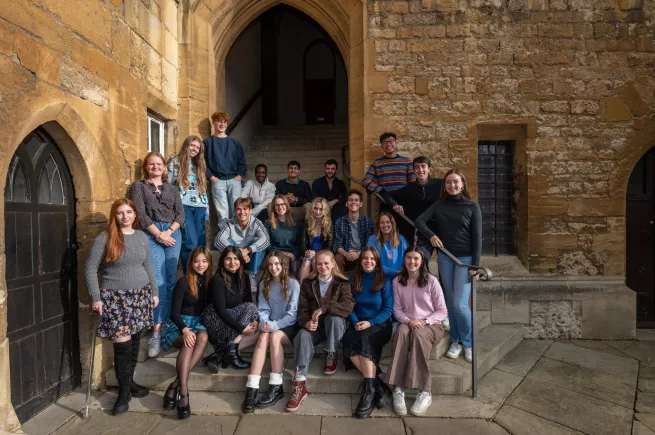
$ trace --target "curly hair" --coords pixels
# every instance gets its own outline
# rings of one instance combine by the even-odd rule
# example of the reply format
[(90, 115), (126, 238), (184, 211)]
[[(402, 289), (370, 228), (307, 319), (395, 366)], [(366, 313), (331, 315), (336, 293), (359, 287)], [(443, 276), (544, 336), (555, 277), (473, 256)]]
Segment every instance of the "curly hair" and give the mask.
[(314, 229), (317, 223), (317, 218), (314, 217), (313, 212), (314, 204), (319, 202), (323, 205), (322, 214), (320, 225), (321, 225), (321, 236), (326, 240), (332, 235), (332, 222), (330, 209), (327, 200), (324, 198), (318, 197), (312, 200), (311, 205), (307, 211), (306, 216), (306, 227), (308, 235), (311, 239), (313, 236)]

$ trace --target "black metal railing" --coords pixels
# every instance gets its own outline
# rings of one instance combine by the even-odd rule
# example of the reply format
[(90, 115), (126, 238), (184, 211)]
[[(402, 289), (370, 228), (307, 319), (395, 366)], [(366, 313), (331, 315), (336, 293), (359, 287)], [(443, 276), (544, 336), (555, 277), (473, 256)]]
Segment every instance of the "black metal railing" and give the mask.
[[(452, 260), (456, 265), (467, 268), (471, 277), (471, 308), (472, 314), (471, 318), (472, 338), (472, 397), (477, 397), (477, 382), (478, 378), (477, 353), (477, 336), (476, 325), (477, 301), (476, 284), (478, 275), (480, 280), (485, 281), (491, 280), (493, 276), (491, 270), (482, 266), (463, 263), (456, 257), (446, 249), (442, 247), (438, 250)], [(348, 149), (348, 145), (341, 148), (343, 178), (360, 185), (362, 184), (362, 180), (356, 178), (351, 175)], [(367, 213), (369, 217), (372, 215), (372, 202), (371, 197), (374, 196), (382, 203), (387, 203), (381, 194), (374, 192), (372, 193), (367, 191)], [(415, 235), (414, 244), (417, 241), (416, 236), (420, 231), (415, 225), (413, 221), (405, 215), (393, 212), (397, 216), (403, 219), (416, 230)], [(420, 233), (427, 238), (426, 234)]]
[(248, 100), (244, 106), (232, 120), (228, 126), (226, 130), (226, 134), (229, 135), (231, 134), (255, 103), (262, 94), (263, 90), (261, 87), (260, 89), (256, 91), (254, 95)]

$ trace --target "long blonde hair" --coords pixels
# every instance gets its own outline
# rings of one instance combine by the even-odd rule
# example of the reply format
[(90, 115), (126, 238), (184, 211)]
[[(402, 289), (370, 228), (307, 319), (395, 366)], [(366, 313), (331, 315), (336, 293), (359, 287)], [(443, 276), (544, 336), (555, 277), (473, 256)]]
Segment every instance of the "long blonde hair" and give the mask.
[(278, 251), (273, 251), (267, 255), (264, 262), (265, 266), (264, 273), (262, 278), (263, 286), (263, 296), (268, 303), (270, 297), (271, 283), (274, 279), (268, 268), (270, 259), (276, 257), (279, 261), (282, 269), (279, 276), (281, 287), (281, 294), (285, 300), (288, 300), (289, 295), (288, 284), (290, 279), (289, 274), (288, 259)]
[(376, 231), (376, 240), (381, 250), (384, 246), (384, 235), (380, 228), (380, 222), (382, 217), (386, 216), (390, 221), (392, 226), (392, 230), (389, 237), (390, 244), (391, 248), (396, 248), (400, 243), (396, 222), (394, 218), (390, 213), (386, 212), (381, 212), (377, 219), (375, 231)]
[[(200, 138), (192, 135), (185, 139), (177, 156), (180, 166), (177, 178), (177, 184), (187, 190), (189, 187), (190, 160), (196, 170), (196, 183), (197, 187), (196, 189), (199, 195), (203, 195), (207, 192), (206, 167), (204, 152), (204, 144)], [(199, 153), (194, 157), (190, 159), (189, 148), (192, 142), (199, 142)]]
[(189, 288), (189, 292), (194, 298), (198, 299), (198, 279), (200, 276), (193, 268), (193, 263), (199, 255), (204, 255), (209, 263), (206, 272), (202, 275), (203, 281), (203, 285), (207, 287), (212, 274), (212, 258), (210, 250), (207, 247), (198, 245), (192, 250), (187, 263), (187, 270), (186, 279)]
[(282, 194), (277, 194), (271, 202), (271, 206), (270, 215), (268, 220), (273, 230), (277, 229), (277, 222), (280, 216), (277, 213), (275, 209), (275, 202), (279, 199), (283, 200), (287, 207), (287, 211), (285, 215), (285, 224), (288, 226), (295, 226), (295, 222), (291, 214), (291, 207), (288, 200), (286, 196)]
[[(324, 249), (317, 252), (314, 257), (317, 261), (319, 256), (328, 256), (331, 260), (333, 264), (332, 276), (335, 276), (347, 281), (348, 279), (342, 272), (336, 262), (334, 254), (331, 250)], [(313, 279), (317, 277), (318, 273), (317, 268), (313, 268), (315, 269), (308, 275), (306, 279)]]
[(327, 240), (330, 236), (332, 232), (332, 222), (330, 210), (327, 200), (321, 197), (313, 199), (309, 208), (306, 213), (307, 233), (311, 240), (317, 220), (313, 214), (313, 208), (315, 203), (319, 202), (323, 205), (321, 224), (321, 235), (323, 239)]
[(163, 169), (162, 175), (161, 177), (163, 182), (168, 182), (168, 173), (167, 168), (166, 161), (164, 157), (160, 152), (152, 151), (147, 154), (143, 160), (141, 167), (142, 173), (142, 179), (146, 180), (150, 177), (147, 169), (148, 160), (153, 157), (158, 157), (162, 161)]

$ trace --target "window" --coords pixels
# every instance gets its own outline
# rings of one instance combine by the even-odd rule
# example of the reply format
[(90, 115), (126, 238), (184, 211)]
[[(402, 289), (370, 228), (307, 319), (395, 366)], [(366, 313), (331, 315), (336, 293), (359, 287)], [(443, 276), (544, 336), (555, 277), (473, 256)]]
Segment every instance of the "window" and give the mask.
[(148, 115), (148, 153), (153, 151), (158, 152), (165, 156), (165, 146), (164, 142), (165, 124), (163, 121), (157, 119), (150, 115)]

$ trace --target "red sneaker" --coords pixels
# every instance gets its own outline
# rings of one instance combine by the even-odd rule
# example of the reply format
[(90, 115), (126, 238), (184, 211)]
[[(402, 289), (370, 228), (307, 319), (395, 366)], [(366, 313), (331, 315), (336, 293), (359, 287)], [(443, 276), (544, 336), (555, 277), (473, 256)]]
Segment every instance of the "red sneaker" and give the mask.
[(336, 352), (328, 352), (327, 355), (326, 362), (324, 368), (324, 374), (327, 375), (332, 375), (336, 372), (337, 368), (337, 356)]
[(294, 381), (294, 383), (290, 399), (288, 401), (285, 408), (287, 412), (293, 412), (299, 409), (302, 402), (307, 396), (306, 381)]

